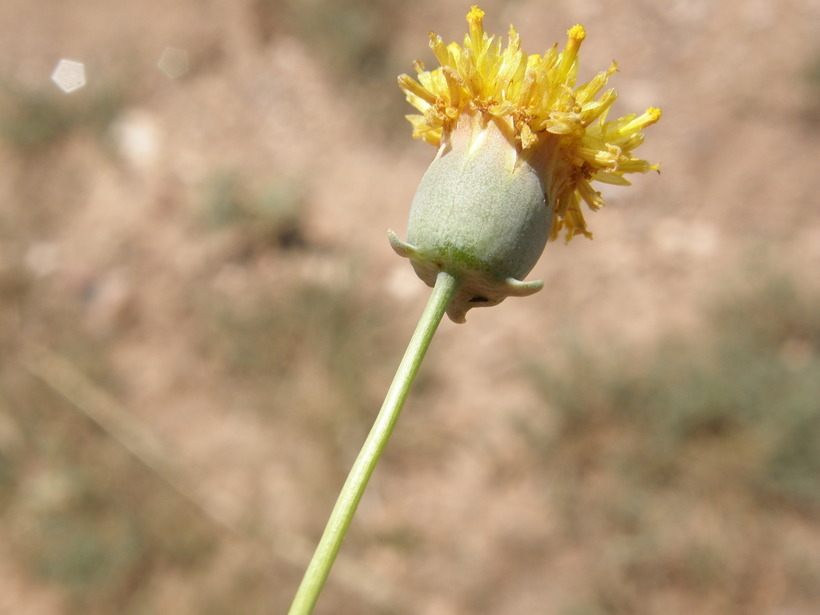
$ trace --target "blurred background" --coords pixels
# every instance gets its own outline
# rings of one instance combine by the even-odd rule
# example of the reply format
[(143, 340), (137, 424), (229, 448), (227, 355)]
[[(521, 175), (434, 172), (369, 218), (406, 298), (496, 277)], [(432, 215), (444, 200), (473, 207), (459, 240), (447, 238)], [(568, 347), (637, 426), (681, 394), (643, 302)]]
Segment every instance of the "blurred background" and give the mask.
[[(461, 41), (468, 4), (449, 1), (145, 0), (141, 2), (3, 0), (0, 11), (0, 614), (284, 614), (341, 485), (378, 407), (429, 291), (386, 243), (388, 227), (403, 237), (410, 199), (435, 150), (411, 138), (406, 105), (394, 79), (418, 58), (434, 66), (426, 33)], [(605, 187), (608, 208), (589, 217), (595, 239), (550, 245), (530, 278), (546, 281), (540, 294), (469, 313), (465, 326), (444, 321), (316, 611), (320, 614), (667, 614), (810, 615), (820, 610), (820, 205), (815, 185), (820, 161), (820, 5), (816, 0), (484, 1), (486, 31), (504, 34), (515, 23), (527, 53), (542, 53), (578, 21), (586, 27), (580, 80), (619, 61), (617, 116), (660, 105), (665, 113), (638, 154), (662, 165), (662, 175), (637, 176), (631, 189)]]

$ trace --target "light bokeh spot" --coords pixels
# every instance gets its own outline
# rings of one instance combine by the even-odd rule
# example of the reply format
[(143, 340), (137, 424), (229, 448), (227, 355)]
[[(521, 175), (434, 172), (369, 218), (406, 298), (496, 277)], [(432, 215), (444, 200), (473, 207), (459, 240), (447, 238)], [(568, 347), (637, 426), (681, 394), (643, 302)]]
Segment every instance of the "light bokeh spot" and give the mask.
[(186, 50), (170, 47), (166, 47), (159, 60), (157, 66), (170, 79), (176, 79), (186, 74), (189, 69), (188, 54)]
[(142, 168), (147, 168), (156, 163), (160, 149), (161, 139), (160, 131), (155, 117), (144, 110), (136, 109), (129, 109), (120, 114), (112, 124), (110, 129), (115, 144), (120, 154), (134, 166)]
[(66, 59), (60, 59), (51, 76), (52, 81), (64, 92), (69, 93), (81, 88), (86, 85), (86, 77), (84, 63)]

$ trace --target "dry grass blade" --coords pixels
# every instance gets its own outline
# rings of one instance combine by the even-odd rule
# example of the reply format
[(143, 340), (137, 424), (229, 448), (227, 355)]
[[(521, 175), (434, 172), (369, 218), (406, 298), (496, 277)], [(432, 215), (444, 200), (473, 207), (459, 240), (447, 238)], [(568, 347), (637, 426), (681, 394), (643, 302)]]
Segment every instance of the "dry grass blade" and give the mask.
[[(265, 548), (284, 561), (301, 569), (309, 559), (313, 548), (312, 542), (304, 537), (293, 535), (262, 535), (243, 524), (241, 510), (232, 502), (223, 498), (214, 498), (167, 452), (167, 448), (149, 427), (135, 418), (118, 400), (95, 384), (63, 356), (45, 347), (31, 345), (23, 354), (21, 364), (30, 373), (64, 398), (75, 408), (95, 423), (139, 461), (222, 530), (257, 547)], [(333, 581), (378, 607), (405, 603), (398, 595), (398, 590), (383, 579), (376, 579), (371, 572), (364, 574), (355, 563), (340, 556)]]

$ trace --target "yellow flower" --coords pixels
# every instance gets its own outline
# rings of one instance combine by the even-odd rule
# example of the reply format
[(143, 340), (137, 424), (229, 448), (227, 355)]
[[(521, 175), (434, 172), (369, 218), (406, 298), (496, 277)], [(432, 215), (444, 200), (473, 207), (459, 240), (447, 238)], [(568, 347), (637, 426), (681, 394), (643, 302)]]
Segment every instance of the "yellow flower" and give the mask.
[(567, 241), (579, 233), (591, 238), (581, 208), (582, 200), (594, 211), (604, 205), (601, 194), (591, 186), (592, 181), (621, 185), (630, 185), (624, 174), (657, 170), (659, 166), (633, 156), (633, 152), (644, 140), (642, 129), (658, 121), (662, 113), (656, 108), (650, 108), (640, 115), (629, 115), (613, 121), (606, 121), (607, 112), (618, 94), (612, 89), (601, 92), (618, 66), (614, 62), (587, 83), (577, 87), (578, 51), (585, 36), (584, 28), (578, 24), (569, 30), (566, 47), (560, 53), (556, 44), (542, 55), (528, 55), (522, 51), (518, 33), (511, 26), (506, 48), (502, 49), (501, 40), (484, 32), (482, 21), (485, 13), (474, 5), (467, 16), (469, 31), (461, 46), (454, 42), (446, 45), (440, 37), (431, 33), (430, 45), (441, 66), (429, 72), (420, 61), (415, 63), (417, 79), (402, 74), (398, 81), (408, 100), (422, 114), (407, 116), (413, 127), (413, 136), (440, 148), (439, 155), (464, 131), (466, 139), (476, 141), (476, 134), (489, 126), (514, 148), (517, 164), (525, 163), (533, 167), (541, 182), (547, 206), (555, 210), (549, 219), (551, 240), (564, 231)]
[(469, 31), (462, 44), (445, 45), (440, 37), (431, 34), (431, 48), (442, 66), (429, 72), (416, 61), (417, 79), (400, 75), (399, 84), (421, 115), (408, 116), (416, 136), (438, 147), (436, 156), (421, 179), (410, 210), (406, 243), (389, 231), (390, 244), (398, 254), (409, 259), (419, 277), (432, 287), (442, 270), (458, 281), (457, 290), (446, 311), (452, 320), (462, 323), (469, 308), (496, 305), (510, 296), (526, 296), (543, 288), (542, 281), (523, 281), (539, 259), (549, 239), (563, 232), (568, 240), (579, 233), (591, 238), (580, 206), (583, 200), (593, 211), (604, 205), (600, 194), (590, 185), (593, 180), (628, 186), (625, 174), (657, 170), (657, 166), (633, 156), (632, 151), (643, 142), (642, 129), (660, 119), (660, 111), (652, 107), (642, 114), (606, 121), (607, 112), (617, 96), (614, 90), (603, 91), (610, 76), (618, 69), (614, 63), (587, 83), (577, 87), (578, 51), (586, 33), (579, 24), (570, 29), (567, 45), (560, 53), (555, 45), (543, 55), (525, 55), (516, 32), (511, 27), (507, 47), (483, 31), (483, 12), (474, 5), (467, 16)]

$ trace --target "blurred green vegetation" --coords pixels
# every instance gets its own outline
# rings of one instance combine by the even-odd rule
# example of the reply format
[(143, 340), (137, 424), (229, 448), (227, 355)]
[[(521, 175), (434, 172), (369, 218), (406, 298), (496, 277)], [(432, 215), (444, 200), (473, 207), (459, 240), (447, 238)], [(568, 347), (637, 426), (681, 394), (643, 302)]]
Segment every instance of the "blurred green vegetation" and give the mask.
[(310, 0), (287, 2), (286, 10), (300, 37), (310, 43), (310, 47), (316, 50), (320, 57), (331, 63), (342, 80), (359, 79), (384, 81), (386, 77), (393, 76), (392, 39), (400, 24), (400, 13), (403, 3), (397, 0), (377, 0), (368, 2), (361, 0)]
[[(104, 391), (123, 396), (120, 378), (111, 364), (111, 353), (119, 342), (118, 329), (101, 336), (82, 326), (85, 297), (69, 288), (55, 289), (50, 279), (33, 275), (24, 263), (27, 236), (14, 236), (13, 214), (2, 228), (7, 256), (0, 269), (0, 354), (4, 358), (0, 371), (0, 526), (7, 528), (0, 536), (34, 582), (60, 588), (66, 596), (66, 613), (145, 613), (161, 603), (165, 580), (170, 574), (179, 584), (202, 585), (220, 561), (214, 555), (237, 542), (203, 510), (180, 495), (167, 476), (151, 470), (127, 451), (127, 445), (91, 422), (78, 404), (25, 368), (31, 348), (44, 343)], [(231, 236), (227, 244), (217, 242), (214, 269), (253, 267), (258, 258), (273, 259), (281, 269), (294, 271), (270, 286), (253, 282), (240, 297), (191, 282), (187, 317), (201, 336), (191, 341), (220, 368), (211, 394), (228, 400), (239, 397), (271, 426), (271, 433), (302, 439), (310, 492), (320, 492), (329, 507), (349, 459), (364, 437), (387, 380), (383, 372), (398, 360), (386, 342), (385, 312), (364, 285), (349, 260), (305, 241), (300, 193), (288, 184), (270, 184), (258, 191), (238, 175), (217, 173), (202, 197), (200, 241), (206, 242), (221, 234)], [(249, 556), (220, 573), (220, 581), (187, 601), (189, 612), (269, 612), (273, 604), (285, 609), (298, 578), (294, 567), (261, 555), (252, 529), (263, 511), (249, 510), (240, 523), (250, 523), (244, 548)], [(142, 327), (138, 307), (129, 327)], [(316, 516), (316, 532), (323, 520)]]
[[(2, 424), (0, 443), (0, 515), (5, 529), (3, 540), (35, 579), (65, 588), (67, 613), (139, 612), (124, 606), (135, 596), (151, 590), (162, 570), (169, 568), (181, 570), (193, 569), (210, 555), (217, 541), (212, 527), (199, 511), (176, 495), (165, 483), (132, 458), (124, 448), (77, 411), (69, 400), (37, 379), (23, 367), (24, 341), (12, 345), (7, 338), (1, 350), (6, 362), (0, 373), (0, 417)], [(116, 380), (105, 363), (105, 348), (64, 329), (68, 320), (41, 313), (41, 332), (54, 327), (53, 343), (81, 370), (109, 389), (116, 389)]]
[(250, 258), (267, 250), (281, 249), (286, 250), (306, 247), (306, 238), (304, 224), (307, 215), (305, 189), (294, 180), (283, 180), (268, 182), (261, 188), (255, 188), (238, 171), (224, 170), (212, 174), (206, 183), (203, 196), (203, 217), (208, 228), (214, 231), (229, 232), (233, 235), (232, 257), (240, 260)]
[(31, 88), (17, 83), (0, 80), (0, 140), (11, 146), (20, 154), (26, 156), (34, 155), (55, 145), (75, 131), (85, 131), (99, 138), (103, 137), (105, 131), (125, 104), (124, 91), (114, 86), (90, 86), (73, 95), (66, 95), (51, 84), (45, 88)]
[(592, 595), (577, 605), (578, 613), (643, 613), (647, 593), (658, 594), (681, 585), (703, 595), (753, 601), (767, 582), (766, 565), (783, 567), (792, 598), (810, 603), (819, 597), (805, 577), (820, 578), (820, 562), (808, 546), (776, 537), (820, 513), (820, 309), (820, 294), (804, 289), (792, 276), (756, 273), (741, 284), (725, 286), (707, 310), (707, 324), (695, 335), (665, 338), (644, 358), (624, 361), (629, 351), (600, 344), (594, 348), (571, 343), (562, 349), (569, 362), (560, 366), (532, 365), (532, 380), (551, 409), (549, 419), (532, 419), (521, 424), (522, 434), (541, 459), (550, 488), (557, 488), (567, 533), (583, 544), (595, 537), (603, 565), (591, 575)]
[[(770, 278), (766, 284), (723, 297), (710, 310), (711, 323), (701, 337), (665, 340), (647, 360), (625, 366), (616, 353), (593, 356), (576, 347), (571, 367), (566, 372), (537, 371), (535, 381), (558, 413), (559, 427), (553, 436), (556, 445), (607, 426), (627, 430), (634, 436), (635, 449), (616, 459), (626, 477), (637, 478), (649, 488), (675, 486), (700, 470), (711, 475), (710, 481), (726, 482), (726, 487), (751, 489), (768, 503), (774, 495), (795, 506), (820, 507), (820, 312), (817, 308), (819, 298), (802, 296), (792, 279)], [(607, 454), (605, 449), (588, 451), (590, 458)]]
[[(0, 94), (0, 137), (25, 163), (8, 188), (9, 203), (0, 214), (0, 525), (5, 552), (30, 578), (32, 587), (56, 587), (65, 598), (65, 613), (144, 613), (159, 610), (169, 588), (203, 587), (184, 601), (184, 612), (276, 612), (286, 609), (300, 572), (262, 547), (253, 529), (263, 511), (247, 510), (247, 534), (239, 541), (213, 521), (213, 514), (181, 495), (172, 477), (152, 470), (121, 441), (92, 422), (77, 402), (27, 368), (27, 356), (42, 344), (113, 399), (127, 396), (111, 357), (129, 333), (146, 326), (139, 293), (126, 297), (129, 318), (102, 332), (85, 325), (90, 299), (106, 269), (83, 271), (70, 262), (45, 272), (34, 270), (27, 259), (38, 244), (58, 245), (63, 221), (73, 213), (55, 194), (82, 191), (94, 178), (51, 172), (43, 182), (45, 170), (66, 159), (68, 136), (85, 131), (100, 138), (120, 107), (121, 97), (84, 90), (85, 99), (6, 86)], [(302, 439), (310, 490), (320, 492), (329, 505), (352, 451), (361, 441), (384, 388), (382, 363), (388, 370), (396, 357), (385, 347), (384, 310), (356, 273), (350, 258), (309, 243), (305, 228), (307, 193), (299, 181), (278, 179), (257, 182), (237, 171), (215, 171), (200, 192), (192, 191), (195, 241), (214, 246), (210, 277), (227, 267), (247, 273), (266, 258), (287, 272), (272, 286), (252, 282), (240, 297), (214, 290), (211, 279), (176, 280), (187, 289), (186, 320), (202, 336), (189, 341), (220, 367), (211, 392), (217, 398), (241, 397), (270, 423), (271, 430)], [(245, 553), (238, 564), (223, 564), (216, 554), (237, 548)], [(131, 276), (147, 275), (137, 262), (125, 261)], [(102, 137), (91, 145), (106, 148)], [(317, 532), (323, 519), (315, 518)]]
[[(162, 593), (163, 577), (169, 574), (196, 586), (213, 567), (221, 565), (214, 555), (236, 540), (167, 483), (168, 477), (151, 471), (126, 450), (126, 445), (92, 423), (71, 401), (24, 369), (26, 340), (7, 338), (0, 350), (7, 362), (0, 375), (0, 516), (4, 540), (35, 581), (62, 588), (67, 596), (67, 613), (141, 613), (152, 610)], [(329, 506), (354, 448), (362, 441), (379, 398), (370, 377), (383, 375), (374, 364), (395, 358), (383, 349), (384, 333), (374, 307), (352, 283), (329, 287), (321, 281), (295, 279), (274, 288), (258, 287), (252, 296), (236, 302), (218, 295), (194, 293), (194, 315), (203, 334), (201, 351), (224, 367), (213, 395), (239, 395), (271, 425), (271, 434), (285, 432), (306, 442), (303, 448), (311, 481), (307, 491), (319, 491)], [(227, 613), (241, 605), (243, 613), (263, 613), (279, 602), (283, 610), (298, 579), (291, 568), (259, 556), (252, 528), (260, 511), (249, 510), (243, 522), (250, 523), (247, 539), (248, 560), (224, 570), (220, 583), (197, 596), (187, 612)], [(103, 343), (66, 324), (76, 322), (77, 314), (63, 303), (58, 311), (38, 308), (26, 316), (38, 320), (37, 337), (43, 336), (81, 373), (89, 376), (106, 391), (119, 391), (119, 383), (108, 362), (110, 338)]]
[(804, 84), (803, 90), (805, 91), (804, 100), (803, 119), (811, 128), (816, 129), (820, 124), (820, 50), (815, 49), (812, 53), (807, 55), (809, 59), (806, 63), (803, 70)]
[(308, 0), (255, 0), (252, 8), (257, 35), (263, 43), (282, 33), (291, 34), (306, 42), (316, 59), (325, 67), (328, 76), (360, 112), (361, 118), (370, 128), (386, 137), (409, 134), (408, 126), (395, 120), (408, 112), (404, 98), (395, 84), (397, 75), (412, 70), (410, 59), (397, 57), (395, 51), (395, 33), (400, 30), (406, 5), (398, 0)]
[(329, 502), (336, 498), (334, 488), (347, 473), (347, 465), (366, 435), (390, 378), (389, 370), (398, 360), (398, 347), (389, 341), (387, 311), (355, 281), (355, 273), (353, 279), (329, 286), (321, 280), (303, 279), (283, 287), (262, 288), (250, 301), (234, 302), (225, 299), (207, 302), (211, 323), (208, 329), (208, 345), (216, 351), (238, 386), (252, 395), (255, 407), (272, 421), (285, 424), (311, 442), (312, 467), (318, 474), (313, 478), (329, 488), (321, 496)]

